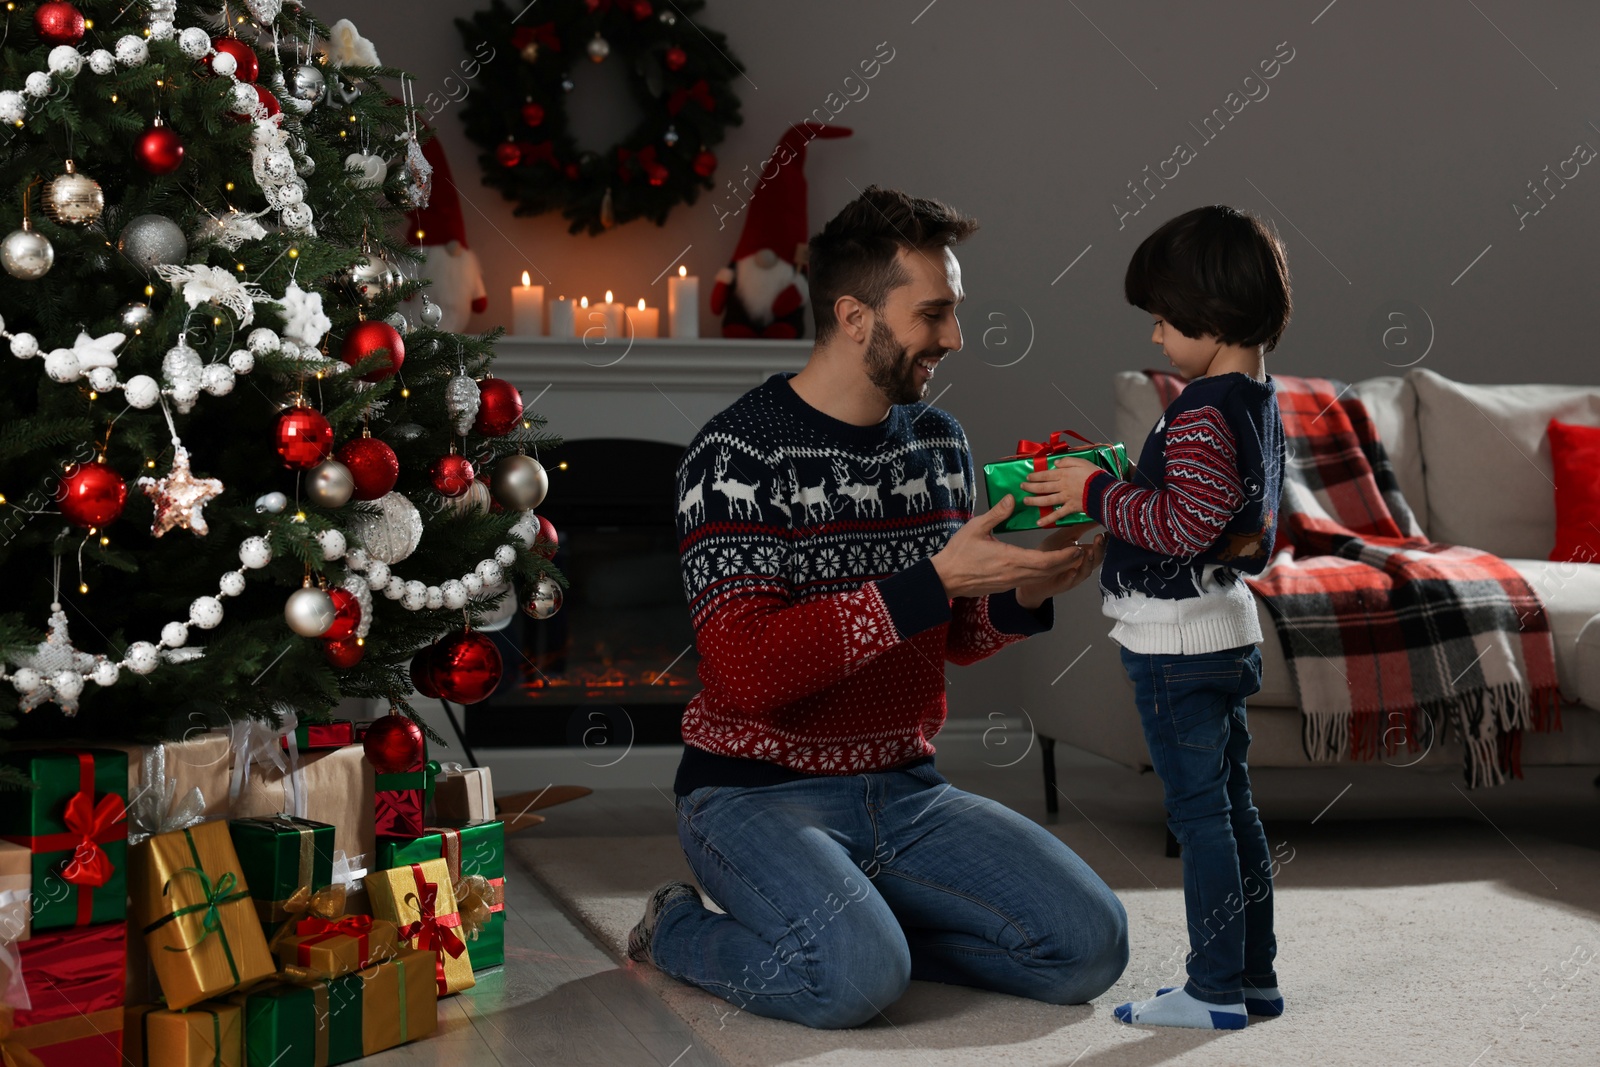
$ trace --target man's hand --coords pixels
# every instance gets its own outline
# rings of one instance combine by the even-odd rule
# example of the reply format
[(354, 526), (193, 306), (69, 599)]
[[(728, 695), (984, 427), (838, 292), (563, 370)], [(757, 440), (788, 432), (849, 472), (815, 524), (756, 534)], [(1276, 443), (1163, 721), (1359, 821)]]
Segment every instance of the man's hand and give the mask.
[[(1077, 545), (1071, 531), (1060, 531), (1068, 537), (1053, 535), (1038, 548), (1025, 548), (996, 540), (991, 532), (1011, 515), (1016, 504), (1009, 494), (994, 507), (963, 525), (931, 560), (948, 596), (980, 596), (1012, 589), (1029, 589), (1029, 595), (1045, 590), (1071, 588), (1094, 566), (1085, 562), (1096, 549)], [(1036, 607), (1049, 592), (1042, 592), (1039, 599), (1029, 606)]]
[(1077, 540), (1082, 531), (1068, 528), (1052, 532), (1040, 545), (1041, 550), (1053, 550), (1063, 546), (1075, 546), (1086, 550), (1076, 563), (1070, 564), (1049, 578), (1017, 585), (1015, 593), (1019, 605), (1030, 610), (1037, 608), (1044, 600), (1073, 588), (1094, 574), (1105, 555), (1106, 535), (1102, 532), (1087, 546), (1079, 545)]
[(1051, 468), (1031, 473), (1021, 482), (1021, 488), (1032, 495), (1022, 497), (1025, 505), (1043, 508), (1056, 506), (1057, 510), (1043, 514), (1037, 522), (1039, 526), (1052, 525), (1065, 516), (1081, 511), (1085, 484), (1092, 475), (1102, 469), (1089, 461), (1073, 457), (1062, 457), (1054, 462)]

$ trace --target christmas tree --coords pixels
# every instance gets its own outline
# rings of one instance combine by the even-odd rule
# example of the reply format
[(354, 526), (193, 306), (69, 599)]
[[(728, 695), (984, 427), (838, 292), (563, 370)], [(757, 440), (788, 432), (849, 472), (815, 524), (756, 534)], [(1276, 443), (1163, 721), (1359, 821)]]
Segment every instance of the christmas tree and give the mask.
[[(0, 64), (0, 566), (0, 680), (18, 703), (0, 702), (0, 736), (75, 736), (156, 740), (243, 718), (319, 717), (344, 697), (374, 698), (407, 711), (412, 691), (480, 700), (499, 678), (498, 654), (472, 624), (515, 595), (536, 615), (553, 611), (565, 581), (552, 567), (554, 529), (532, 513), (547, 488), (536, 452), (557, 443), (508, 383), (487, 375), (495, 337), (443, 334), (404, 240), (408, 212), (425, 206), (431, 182), (407, 83), (345, 22), (331, 30), (293, 2), (81, 2), (8, 5)], [(421, 290), (425, 301), (412, 322), (397, 306)]]

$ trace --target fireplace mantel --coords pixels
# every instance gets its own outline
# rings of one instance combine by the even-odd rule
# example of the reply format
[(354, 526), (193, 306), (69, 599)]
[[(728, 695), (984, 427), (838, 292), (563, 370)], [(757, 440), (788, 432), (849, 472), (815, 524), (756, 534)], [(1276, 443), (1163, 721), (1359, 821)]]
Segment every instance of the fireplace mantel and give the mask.
[(687, 444), (706, 419), (776, 372), (801, 369), (811, 352), (812, 341), (737, 340), (720, 338), (589, 341), (543, 337), (505, 337), (496, 343), (495, 375), (517, 384), (531, 410), (547, 418), (547, 429), (566, 438), (623, 437)]

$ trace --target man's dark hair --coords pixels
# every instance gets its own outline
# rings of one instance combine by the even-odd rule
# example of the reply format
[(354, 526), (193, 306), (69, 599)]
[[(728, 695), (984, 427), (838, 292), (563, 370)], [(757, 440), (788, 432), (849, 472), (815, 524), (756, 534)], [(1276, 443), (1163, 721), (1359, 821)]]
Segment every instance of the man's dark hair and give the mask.
[(940, 201), (909, 196), (898, 190), (870, 186), (846, 206), (809, 242), (809, 285), (817, 343), (826, 342), (836, 330), (835, 302), (842, 296), (850, 295), (880, 313), (891, 290), (911, 281), (896, 257), (901, 247), (922, 251), (942, 250), (967, 238), (977, 229), (977, 222)]
[(1221, 205), (1198, 208), (1169, 220), (1146, 238), (1134, 252), (1125, 276), (1126, 301), (1150, 313), (1159, 315), (1189, 338), (1212, 335), (1225, 344), (1273, 350), (1288, 323), (1292, 308), (1289, 274), (1282, 244), (1258, 217)]

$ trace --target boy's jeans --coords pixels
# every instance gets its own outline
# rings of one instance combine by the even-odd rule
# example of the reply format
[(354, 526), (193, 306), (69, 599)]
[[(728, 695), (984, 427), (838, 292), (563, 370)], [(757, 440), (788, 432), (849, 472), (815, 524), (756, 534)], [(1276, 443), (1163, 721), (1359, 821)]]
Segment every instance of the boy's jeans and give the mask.
[(651, 957), (661, 971), (731, 1002), (723, 1022), (743, 1010), (826, 1029), (865, 1023), (900, 997), (911, 978), (974, 986), (1058, 1004), (1083, 1004), (1115, 984), (1128, 960), (1126, 913), (1114, 893), (1069, 847), (1033, 821), (993, 801), (952, 787), (931, 764), (915, 768), (816, 778), (759, 787), (705, 786), (677, 799), (680, 841), (705, 893), (728, 913), (719, 915), (684, 897), (661, 914), (651, 943)]
[(1120, 654), (1136, 690), (1136, 701), (1154, 769), (1164, 785), (1168, 825), (1180, 843), (1190, 945), (1185, 990), (1196, 999), (1215, 1004), (1238, 1004), (1244, 990), (1275, 986), (1271, 862), (1266, 836), (1251, 798), (1246, 761), (1249, 742), (1244, 700), (1260, 688), (1261, 653), (1254, 645), (1197, 655)]

